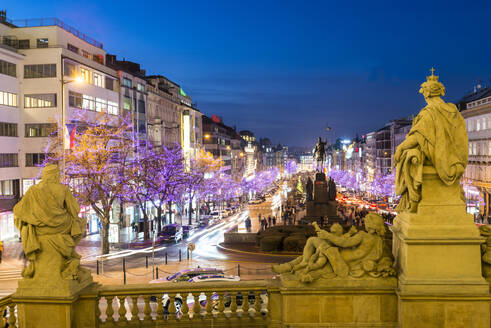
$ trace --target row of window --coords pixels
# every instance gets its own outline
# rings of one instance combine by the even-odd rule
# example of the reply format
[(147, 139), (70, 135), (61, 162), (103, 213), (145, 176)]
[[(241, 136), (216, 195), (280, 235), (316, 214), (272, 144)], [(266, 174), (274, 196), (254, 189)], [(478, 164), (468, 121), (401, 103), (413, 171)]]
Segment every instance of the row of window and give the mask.
[(469, 155), (473, 155), (484, 156), (488, 155), (491, 156), (491, 140), (484, 140), (480, 141), (470, 141), (468, 145), (469, 153)]
[(118, 115), (118, 103), (104, 99), (91, 96), (85, 95), (71, 91), (69, 93), (69, 106), (76, 108), (84, 109), (99, 112), (106, 112), (112, 115)]
[(25, 124), (25, 136), (26, 138), (37, 137), (43, 137), (56, 136), (57, 134), (57, 125), (53, 123), (37, 123), (33, 124)]
[(24, 78), (45, 78), (56, 77), (56, 64), (37, 64), (33, 65), (24, 65)]
[(9, 75), (9, 76), (16, 77), (16, 64), (11, 63), (3, 60), (0, 60), (0, 74)]
[[(123, 77), (122, 86), (129, 88), (131, 88), (133, 87), (133, 83), (132, 80), (125, 77)], [(143, 92), (145, 92), (145, 85), (141, 83), (138, 82), (136, 86), (138, 91)]]
[(41, 166), (43, 165), (45, 160), (46, 160), (46, 154), (44, 153), (26, 153), (26, 159), (25, 166), (28, 167), (34, 167)]
[(57, 98), (55, 93), (51, 93), (49, 94), (33, 94), (25, 95), (24, 98), (24, 107), (27, 108), (37, 108), (56, 107), (57, 105)]
[(14, 180), (4, 180), (0, 181), (0, 196), (13, 196), (14, 194)]
[(8, 106), (13, 107), (17, 107), (17, 94), (12, 93), (8, 92), (0, 91), (0, 105)]
[(18, 154), (16, 153), (0, 153), (0, 167), (4, 168), (11, 167), (18, 167)]
[(73, 64), (65, 60), (63, 70), (65, 76), (71, 77), (75, 78), (76, 76), (80, 76), (86, 84), (92, 84), (99, 87), (108, 89), (114, 91), (114, 79), (99, 73), (93, 72), (89, 69), (83, 68), (78, 69), (77, 65)]
[(101, 55), (92, 54), (82, 49), (83, 50), (79, 50), (79, 48), (69, 43), (67, 45), (67, 49), (73, 52), (81, 55), (86, 58), (91, 59), (96, 62), (103, 64), (103, 56)]
[(491, 129), (491, 116), (489, 115), (488, 115), (476, 118), (470, 118), (466, 120), (467, 130), (468, 132), (479, 131), (488, 130), (486, 129)]
[(0, 136), (15, 137), (19, 136), (18, 135), (18, 133), (17, 124), (15, 123), (0, 122)]

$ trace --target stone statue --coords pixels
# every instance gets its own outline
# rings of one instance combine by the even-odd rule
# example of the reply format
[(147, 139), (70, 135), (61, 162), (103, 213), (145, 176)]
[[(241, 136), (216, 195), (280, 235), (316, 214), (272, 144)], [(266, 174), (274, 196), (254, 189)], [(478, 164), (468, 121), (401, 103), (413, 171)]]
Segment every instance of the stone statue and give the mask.
[(313, 182), (311, 178), (309, 177), (308, 177), (306, 185), (306, 200), (308, 201), (312, 201), (313, 199)]
[(487, 240), (481, 245), (482, 263), (482, 271), (483, 275), (486, 279), (491, 280), (491, 227), (487, 225), (483, 225), (479, 227), (479, 229), (481, 236), (485, 238)]
[(331, 201), (335, 201), (336, 199), (337, 192), (336, 191), (336, 184), (332, 178), (330, 176), (328, 183), (328, 200)]
[[(79, 205), (68, 187), (60, 183), (60, 173), (56, 165), (48, 164), (42, 169), (42, 179), (39, 184), (31, 186), (23, 197), (13, 210), (15, 224), (21, 234), (22, 245), (27, 259), (29, 263), (22, 272), (23, 279), (19, 283), (19, 288), (45, 288), (44, 293), (51, 294), (56, 293), (66, 287), (65, 292), (73, 291), (80, 282), (84, 281), (85, 285), (93, 280), (89, 271), (80, 267), (80, 255), (75, 251), (75, 247), (83, 236), (87, 221), (78, 217)], [(74, 282), (63, 285), (63, 281), (70, 281)]]
[(421, 86), (419, 93), (424, 95), (427, 104), (414, 119), (412, 127), (405, 140), (398, 146), (394, 157), (396, 165), (396, 193), (401, 196), (397, 209), (399, 211), (405, 211), (416, 212), (418, 203), (421, 199), (421, 188), (423, 177), (423, 166), (432, 166), (443, 183), (449, 186), (460, 180), (467, 164), (468, 144), (465, 121), (454, 104), (444, 102), (440, 97), (446, 93), (443, 85), (434, 74), (433, 68), (432, 73)]
[(313, 156), (316, 163), (316, 171), (321, 172), (322, 172), (324, 163), (326, 159), (326, 155), (325, 146), (327, 142), (322, 142), (321, 137), (319, 137), (317, 143), (315, 147)]
[(385, 226), (382, 217), (371, 212), (365, 218), (365, 225), (366, 231), (358, 231), (352, 226), (348, 233), (342, 234), (342, 227), (338, 224), (333, 224), (329, 232), (322, 230), (315, 221), (313, 224), (317, 233), (317, 237), (310, 237), (307, 241), (301, 256), (290, 262), (272, 266), (273, 272), (283, 274), (293, 274), (299, 282), (308, 283), (321, 278), (345, 277), (349, 276), (357, 278), (367, 275), (374, 277), (384, 277), (396, 275), (392, 265), (393, 261), (390, 251), (384, 242)]

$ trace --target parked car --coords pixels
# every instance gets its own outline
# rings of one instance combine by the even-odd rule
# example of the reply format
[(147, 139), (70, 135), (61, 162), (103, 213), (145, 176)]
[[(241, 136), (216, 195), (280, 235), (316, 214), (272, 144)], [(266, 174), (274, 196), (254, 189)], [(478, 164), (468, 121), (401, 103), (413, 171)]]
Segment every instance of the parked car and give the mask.
[(221, 219), (221, 215), (218, 211), (214, 211), (210, 213), (211, 218), (214, 219), (219, 219), (217, 220)]
[(176, 243), (183, 240), (183, 230), (181, 226), (177, 224), (170, 224), (165, 226), (164, 226), (160, 232), (158, 234), (158, 238), (159, 242), (165, 242), (163, 243), (174, 242)]

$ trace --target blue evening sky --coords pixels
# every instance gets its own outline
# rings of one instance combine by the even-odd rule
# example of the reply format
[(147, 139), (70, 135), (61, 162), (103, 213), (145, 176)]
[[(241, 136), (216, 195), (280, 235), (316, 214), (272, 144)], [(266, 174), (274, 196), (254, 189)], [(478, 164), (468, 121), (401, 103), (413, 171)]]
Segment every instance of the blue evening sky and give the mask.
[(328, 136), (350, 137), (380, 128), (389, 120), (417, 113), (424, 104), (424, 98), (416, 92), (433, 65), (447, 89), (446, 101), (456, 101), (475, 86), (479, 80), (489, 84), (491, 77), (491, 1), (267, 1), (204, 0), (198, 1), (93, 1), (33, 1), (3, 0), (0, 9), (6, 9), (10, 19), (57, 17), (103, 43), (108, 52), (138, 63), (150, 74), (162, 74), (180, 84), (202, 112), (222, 116), (225, 124), (251, 130), (261, 137), (270, 137), (272, 141), (290, 145), (312, 145), (317, 136), (326, 136), (325, 127), (328, 123), (333, 129)]

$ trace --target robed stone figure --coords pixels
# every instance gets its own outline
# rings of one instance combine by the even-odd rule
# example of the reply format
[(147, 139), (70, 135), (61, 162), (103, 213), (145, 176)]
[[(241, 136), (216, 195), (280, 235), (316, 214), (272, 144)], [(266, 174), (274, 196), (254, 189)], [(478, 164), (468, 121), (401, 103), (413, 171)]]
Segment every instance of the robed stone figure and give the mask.
[(306, 185), (306, 200), (308, 201), (312, 201), (313, 199), (313, 182), (311, 178), (309, 177), (308, 177)]
[(465, 121), (454, 104), (444, 102), (440, 97), (445, 94), (445, 89), (442, 83), (438, 81), (438, 76), (433, 75), (433, 68), (432, 75), (427, 77), (427, 81), (422, 84), (419, 93), (423, 94), (427, 104), (414, 119), (412, 127), (405, 140), (400, 144), (395, 153), (396, 171), (396, 193), (401, 196), (397, 211), (405, 211), (416, 212), (418, 203), (421, 199), (421, 187), (423, 179), (423, 166), (432, 166), (443, 183), (449, 186), (460, 180), (467, 163), (467, 152), (468, 142)]
[[(74, 286), (71, 282), (68, 286), (62, 281), (73, 281), (77, 282), (91, 280), (90, 274), (87, 270), (80, 267), (80, 255), (76, 253), (75, 247), (83, 236), (87, 221), (78, 217), (79, 205), (68, 187), (60, 183), (60, 173), (56, 165), (48, 164), (42, 169), (42, 179), (40, 183), (30, 187), (18, 204), (13, 208), (15, 224), (21, 234), (22, 245), (29, 264), (22, 272), (23, 280), (19, 282), (19, 287), (34, 288), (45, 288), (45, 293), (56, 293), (65, 287), (72, 291)], [(56, 290), (49, 290), (50, 286), (56, 286)]]

